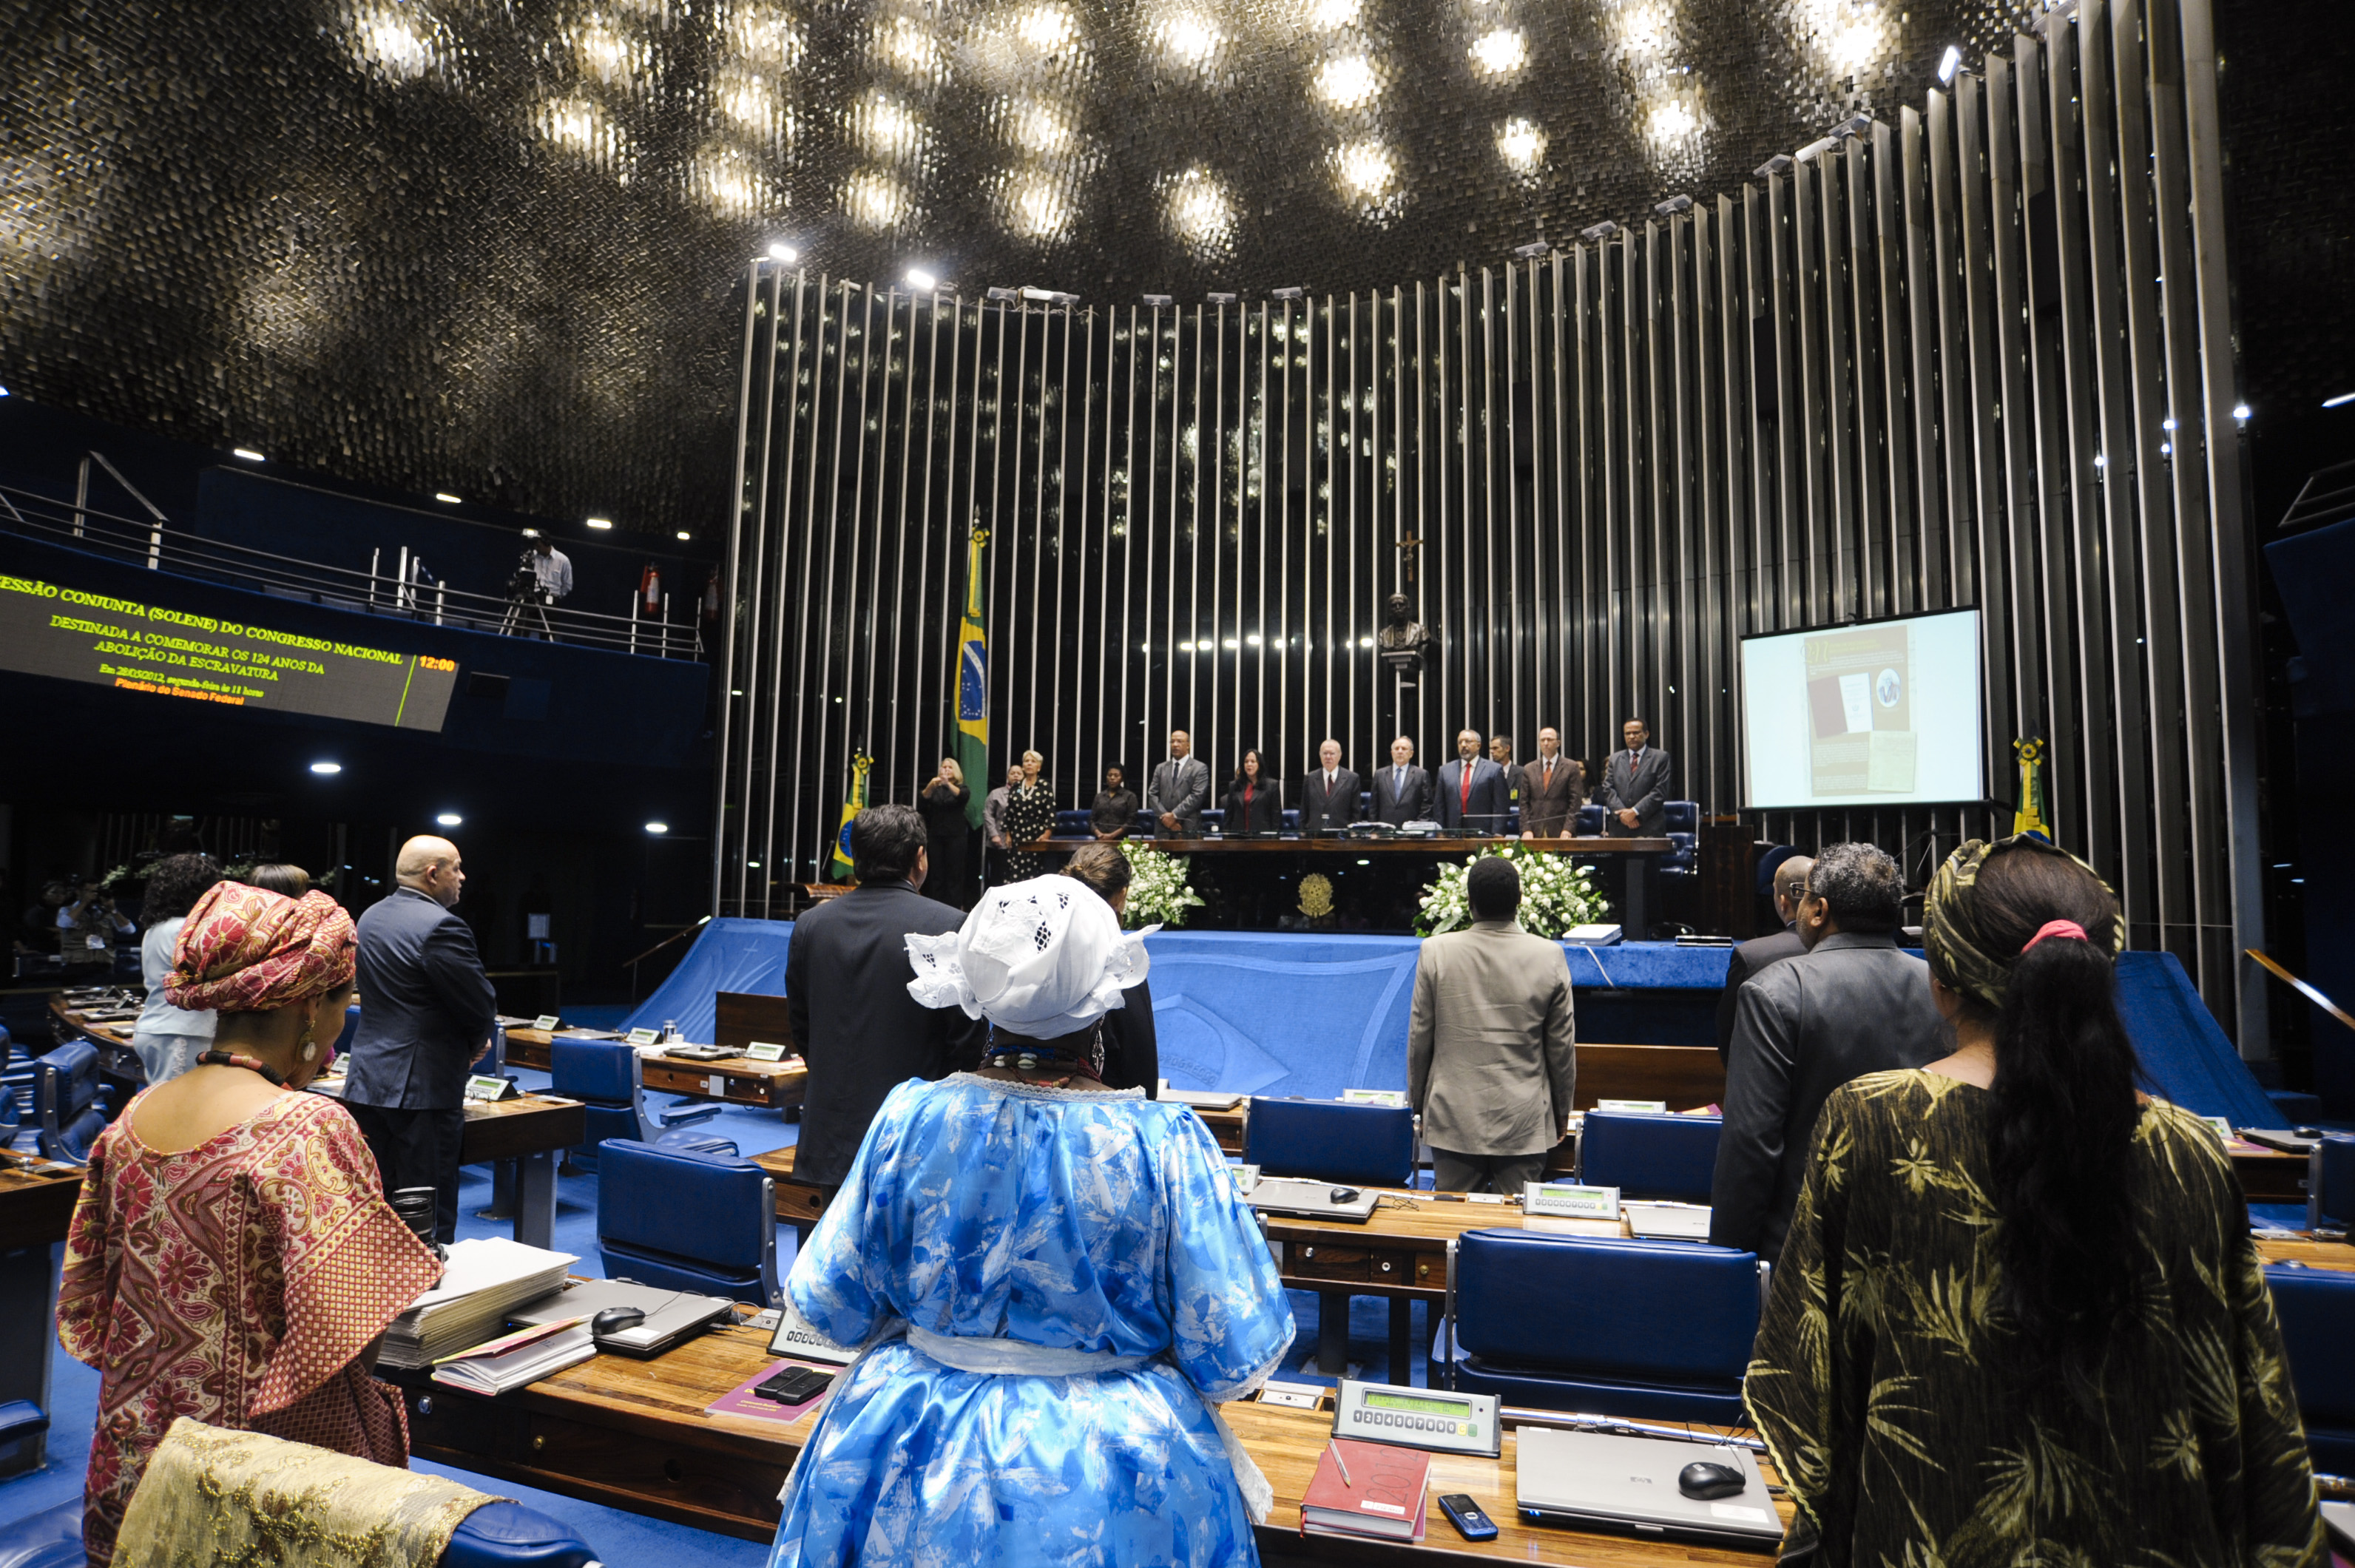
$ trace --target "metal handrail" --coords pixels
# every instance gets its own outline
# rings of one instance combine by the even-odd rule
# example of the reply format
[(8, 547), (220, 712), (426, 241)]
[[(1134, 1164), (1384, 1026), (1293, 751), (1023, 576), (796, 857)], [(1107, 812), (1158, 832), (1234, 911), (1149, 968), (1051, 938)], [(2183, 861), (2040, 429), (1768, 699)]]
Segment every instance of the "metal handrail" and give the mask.
[[(700, 629), (670, 622), (666, 593), (663, 615), (650, 625), (638, 615), (638, 596), (633, 592), (630, 614), (618, 614), (521, 601), (420, 581), (424, 562), (403, 549), (401, 567), (392, 574), (311, 561), (168, 527), (158, 518), (132, 518), (16, 486), (0, 485), (0, 498), (14, 531), (135, 560), (151, 569), (163, 570), (168, 553), (172, 571), (238, 583), (330, 595), (351, 603), (336, 606), (506, 635), (545, 632), (557, 640), (663, 657), (700, 657)], [(421, 597), (429, 585), (433, 598), (430, 608)], [(111, 528), (133, 537), (109, 538)]]

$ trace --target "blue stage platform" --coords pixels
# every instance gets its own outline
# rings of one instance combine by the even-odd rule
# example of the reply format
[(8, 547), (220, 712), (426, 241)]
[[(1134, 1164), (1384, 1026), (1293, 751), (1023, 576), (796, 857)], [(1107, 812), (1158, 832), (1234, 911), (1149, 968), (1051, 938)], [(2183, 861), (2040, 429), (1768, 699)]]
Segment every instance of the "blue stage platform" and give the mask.
[[(1163, 932), (1147, 939), (1161, 1066), (1174, 1087), (1331, 1098), (1348, 1088), (1404, 1088), (1406, 1040), (1418, 942), (1412, 937)], [(2273, 1125), (2280, 1118), (2169, 953), (2133, 953), (2120, 955), (2118, 1001), (2153, 1091), (2200, 1114), (2224, 1116), (2237, 1125)], [(1619, 1044), (1714, 1045), (1713, 1012), (1728, 969), (1727, 949), (1625, 943), (1600, 949), (1568, 946), (1581, 1039)], [(711, 1038), (716, 990), (782, 994), (792, 923), (728, 919), (710, 922), (670, 976), (626, 1021), (633, 1028), (676, 1019), (690, 1040)]]

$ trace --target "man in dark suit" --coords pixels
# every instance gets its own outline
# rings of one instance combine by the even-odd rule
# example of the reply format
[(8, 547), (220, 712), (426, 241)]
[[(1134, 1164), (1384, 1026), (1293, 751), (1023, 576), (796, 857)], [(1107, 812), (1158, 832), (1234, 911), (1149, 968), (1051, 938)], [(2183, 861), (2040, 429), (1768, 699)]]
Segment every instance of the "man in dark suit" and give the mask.
[(1401, 734), (1391, 742), (1391, 765), (1373, 773), (1373, 819), (1397, 826), (1411, 821), (1430, 819), (1431, 786), (1428, 773), (1413, 763), (1414, 742)]
[(1773, 965), (1807, 951), (1797, 929), (1798, 908), (1806, 894), (1813, 859), (1794, 855), (1776, 865), (1772, 881), (1774, 908), (1785, 923), (1783, 930), (1742, 943), (1732, 951), (1727, 979), (1717, 1011), (1718, 1047), (1721, 1061), (1728, 1059), (1736, 1024), (1739, 996), (1743, 985)]
[(1951, 1038), (1929, 991), (1927, 965), (1896, 946), (1903, 885), (1896, 862), (1873, 845), (1852, 843), (1825, 848), (1812, 869), (1796, 926), (1807, 952), (1773, 965), (1742, 987), (1728, 1065), (1724, 1113), (1712, 1182), (1710, 1242), (1776, 1260), (1790, 1223), (1823, 1102), (1839, 1085), (1869, 1073), (1921, 1067), (1951, 1052)]
[(787, 950), (786, 987), (791, 1028), (809, 1073), (794, 1173), (797, 1179), (833, 1188), (844, 1181), (874, 1115), (891, 1089), (911, 1077), (939, 1079), (957, 1066), (977, 1062), (986, 1027), (955, 1008), (932, 1009), (918, 1003), (906, 988), (914, 976), (903, 939), (910, 933), (934, 935), (958, 929), (963, 915), (919, 892), (929, 869), (923, 821), (912, 808), (895, 805), (867, 808), (855, 816), (849, 836), (857, 886), (798, 918)]
[(420, 837), (404, 843), (395, 862), (397, 890), (362, 912), (357, 923), (357, 982), (362, 1012), (351, 1048), (343, 1100), (376, 1157), (384, 1191), (430, 1187), (435, 1189), (435, 1233), (443, 1244), (454, 1242), (464, 1120), (464, 1086), (469, 1068), (489, 1048), (497, 1016), (495, 995), (468, 925), (453, 912), (465, 879), (456, 846), (440, 837)]
[(1446, 830), (1464, 828), (1492, 835), (1501, 833), (1506, 827), (1507, 780), (1497, 763), (1482, 754), (1479, 732), (1466, 728), (1457, 737), (1459, 758), (1442, 768), (1435, 787), (1438, 823)]
[(1209, 800), (1210, 782), (1207, 765), (1190, 754), (1190, 735), (1182, 730), (1171, 731), (1168, 759), (1154, 769), (1145, 808), (1155, 816), (1155, 837), (1200, 837), (1201, 829), (1200, 813)]
[(1623, 725), (1624, 750), (1612, 754), (1595, 800), (1605, 807), (1605, 836), (1625, 837), (1658, 837), (1664, 833), (1665, 805), (1670, 785), (1671, 767), (1668, 754), (1648, 745), (1648, 727), (1642, 719), (1631, 719)]
[(1337, 740), (1327, 739), (1319, 747), (1319, 767), (1308, 773), (1303, 786), (1300, 827), (1305, 834), (1342, 829), (1358, 819), (1360, 805), (1360, 784), (1355, 773), (1342, 764), (1342, 748)]
[(1584, 791), (1583, 770), (1578, 763), (1561, 754), (1559, 732), (1548, 726), (1538, 732), (1538, 757), (1525, 768), (1526, 790), (1522, 803), (1522, 836), (1526, 838), (1558, 837), (1571, 832), (1572, 816), (1582, 803)]
[(1499, 733), (1490, 737), (1488, 750), (1491, 758), (1503, 773), (1508, 806), (1520, 809), (1526, 820), (1529, 784), (1526, 771), (1513, 760), (1513, 743), (1509, 735)]

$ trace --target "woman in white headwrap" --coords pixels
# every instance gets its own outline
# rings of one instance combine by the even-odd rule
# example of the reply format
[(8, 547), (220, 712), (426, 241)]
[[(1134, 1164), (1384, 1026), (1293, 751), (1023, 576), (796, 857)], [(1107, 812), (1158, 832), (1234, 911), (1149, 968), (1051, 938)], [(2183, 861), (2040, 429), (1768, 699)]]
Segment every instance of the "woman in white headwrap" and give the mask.
[(865, 1352), (837, 1381), (785, 1488), (772, 1568), (807, 1563), (1255, 1564), (1252, 1524), (1267, 1515), (1268, 1486), (1211, 1407), (1255, 1390), (1290, 1347), (1295, 1323), (1267, 1247), (1208, 1129), (1186, 1108), (1103, 1087), (1100, 1021), (1147, 969), (1142, 934), (1124, 934), (1104, 901), (1077, 880), (1057, 875), (990, 890), (954, 934), (907, 937), (917, 999), (991, 1021), (982, 1070), (894, 1089), (873, 1122), (848, 1179), (798, 1258), (786, 1286), (793, 1306), (820, 1335)]

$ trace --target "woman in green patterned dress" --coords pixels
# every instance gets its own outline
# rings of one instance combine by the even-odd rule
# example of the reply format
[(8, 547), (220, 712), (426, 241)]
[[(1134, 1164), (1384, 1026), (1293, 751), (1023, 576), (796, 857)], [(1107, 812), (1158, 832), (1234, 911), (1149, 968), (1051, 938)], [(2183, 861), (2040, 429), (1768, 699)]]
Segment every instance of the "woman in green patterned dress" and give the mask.
[(1822, 1563), (1885, 1568), (1979, 1568), (1998, 1564), (2326, 1564), (2307, 1452), (2271, 1301), (2232, 1167), (2211, 1129), (2184, 1110), (2137, 1092), (2137, 1061), (2114, 1003), (2114, 955), (2125, 943), (2116, 901), (2087, 866), (2041, 838), (1966, 843), (1941, 869), (1928, 895), (1926, 943), (1934, 998), (1955, 1031), (1956, 1051), (1923, 1070), (1868, 1074), (1832, 1093), (1815, 1128), (1815, 1148), (1747, 1375), (1746, 1402), (1800, 1510), (1792, 1542), (1820, 1537)]

